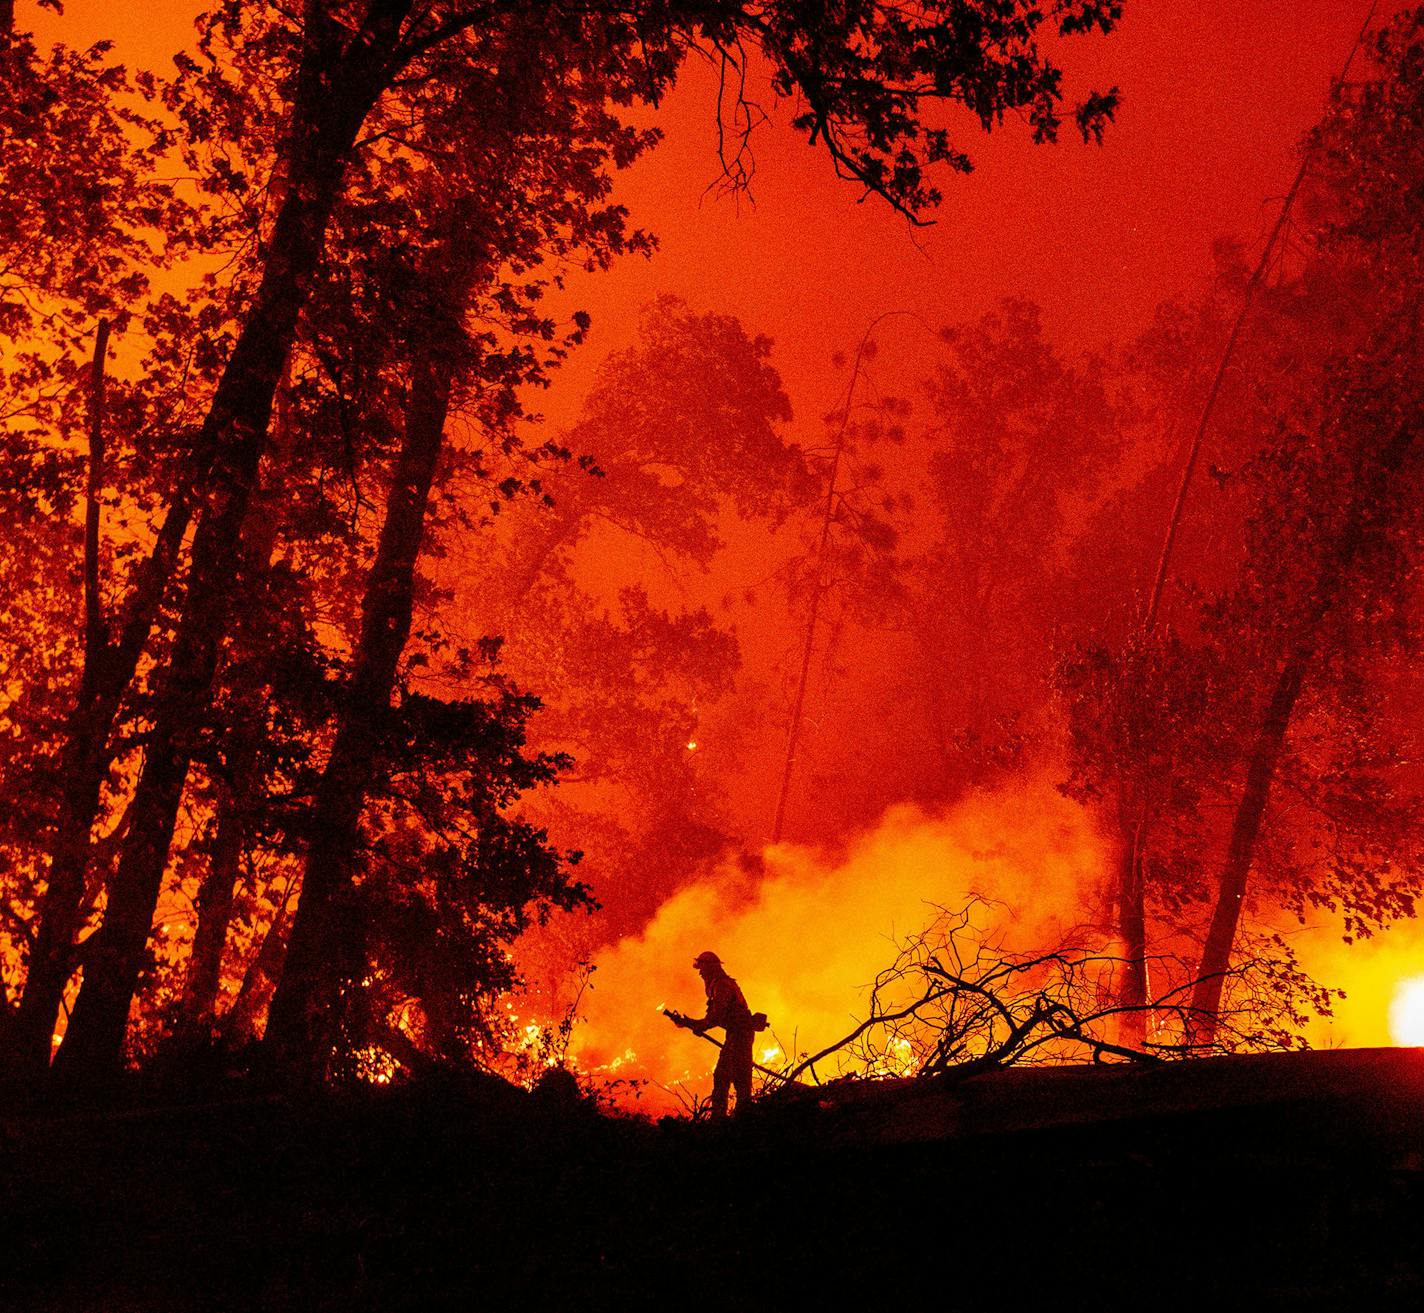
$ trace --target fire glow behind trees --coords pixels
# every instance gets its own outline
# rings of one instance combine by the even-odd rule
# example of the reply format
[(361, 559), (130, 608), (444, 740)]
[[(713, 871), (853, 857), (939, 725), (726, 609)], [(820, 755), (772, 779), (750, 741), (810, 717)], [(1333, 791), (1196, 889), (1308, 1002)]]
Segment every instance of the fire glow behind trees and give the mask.
[[(1411, 177), (1410, 27), (1334, 104), (1303, 197), (1228, 375), (1170, 578), (1160, 635), (1134, 638), (1181, 459), (1273, 206), (1362, 17), (1327, 3), (1251, 20), (1235, 5), (1182, 17), (1143, 2), (1106, 38), (1116, 6), (1077, 4), (1047, 48), (1067, 80), (981, 68), (948, 90), (985, 119), (930, 105), (914, 161), (898, 105), (858, 99), (831, 70), (839, 37), (801, 32), (798, 5), (732, 6), (665, 31), (575, 17), (542, 56), (498, 5), (442, 7), (315, 5), (301, 34), (276, 11), (224, 7), (165, 95), (145, 105), (99, 53), (51, 71), (5, 112), (56, 134), (12, 173), (53, 211), (16, 211), (6, 240), (42, 259), (10, 266), (6, 608), (6, 1040), (37, 1072), (64, 998), (59, 1070), (85, 1080), (218, 1033), (234, 1046), (261, 1032), (294, 1070), (378, 1079), (434, 1061), (535, 1067), (559, 1047), (540, 1027), (574, 1007), (573, 1056), (584, 1068), (669, 1082), (703, 1057), (655, 1014), (687, 993), (693, 951), (718, 948), (777, 1027), (784, 1058), (828, 1041), (916, 919), (977, 893), (1001, 900), (1005, 942), (1029, 951), (1072, 940), (1119, 955), (1125, 940), (1111, 881), (1123, 833), (1140, 832), (1150, 951), (1191, 963), (1244, 855), (1242, 936), (1279, 966), (1288, 1016), (1310, 968), (1323, 986), (1350, 988), (1371, 970), (1334, 945), (1411, 916), (1418, 883), (1417, 527), (1400, 503), (1416, 477), (1407, 255), (1421, 219), (1417, 196), (1387, 197), (1381, 176)], [(18, 20), (78, 45), (109, 36), (133, 66), (189, 43), (185, 13), (141, 33), (77, 4)], [(1352, 114), (1360, 78), (1395, 78), (1372, 137)], [(1087, 146), (1028, 147), (1081, 104)], [(691, 198), (720, 175), (758, 203)], [(764, 851), (784, 779), (786, 847)], [(66, 150), (94, 166), (65, 182), (52, 168)], [(89, 361), (100, 320), (112, 324), (114, 351)], [(181, 150), (200, 192), (167, 181)]]

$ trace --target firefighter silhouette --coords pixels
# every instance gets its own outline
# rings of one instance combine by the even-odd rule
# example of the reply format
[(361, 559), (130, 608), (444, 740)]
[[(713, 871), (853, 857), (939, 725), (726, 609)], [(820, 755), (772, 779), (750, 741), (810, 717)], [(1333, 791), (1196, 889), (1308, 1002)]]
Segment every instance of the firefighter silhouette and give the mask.
[(672, 1011), (667, 1014), (675, 1023), (703, 1036), (709, 1028), (724, 1028), (726, 1037), (713, 1073), (712, 1116), (718, 1119), (727, 1116), (729, 1092), (735, 1088), (738, 1112), (751, 1101), (754, 1035), (767, 1025), (765, 1014), (752, 1014), (737, 981), (727, 974), (717, 954), (709, 951), (700, 953), (693, 963), (703, 980), (706, 997), (705, 1015), (697, 1020)]

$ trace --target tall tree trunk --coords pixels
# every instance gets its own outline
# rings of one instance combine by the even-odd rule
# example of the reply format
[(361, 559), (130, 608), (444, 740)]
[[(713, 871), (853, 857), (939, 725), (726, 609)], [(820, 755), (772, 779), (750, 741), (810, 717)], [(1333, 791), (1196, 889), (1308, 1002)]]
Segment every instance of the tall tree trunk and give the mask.
[[(1231, 364), (1257, 290), (1262, 285), (1312, 161), (1313, 149), (1303, 150), (1298, 170), (1283, 200), (1277, 219), (1245, 286), (1241, 305), (1231, 328), (1207, 392), (1206, 399), (1188, 450), (1188, 454), (1172, 509), (1170, 513), (1142, 627), (1143, 634), (1151, 634), (1155, 626), (1178, 533), (1203, 446), (1227, 370)], [(1135, 877), (1124, 867), (1120, 869), (1119, 890), (1121, 907), (1126, 907), (1134, 923), (1140, 921), (1145, 930), (1145, 885), (1141, 875), (1140, 838), (1146, 812), (1136, 828), (1130, 846), (1137, 869)], [(1338, 77), (1332, 82), (1332, 92), (1344, 84), (1354, 59), (1372, 25), (1378, 1), (1373, 0)], [(1221, 918), (1220, 934), (1225, 937), (1225, 956), (1221, 958), (1221, 972), (1225, 971), (1235, 933), (1235, 917), (1227, 918), (1219, 899), (1213, 922), (1214, 933)], [(1238, 825), (1246, 826), (1240, 832), (1240, 841), (1247, 845), (1244, 860), (1248, 870), (1260, 817), (1252, 830), (1239, 811), (1233, 829), (1230, 852), (1235, 853), (1238, 840)], [(1130, 985), (1135, 973), (1142, 978), (1144, 1003), (1147, 995), (1147, 968), (1144, 933), (1142, 959), (1132, 957), (1129, 930), (1125, 916), (1121, 927), (1124, 939), (1129, 942), (1130, 968), (1126, 983)], [(1219, 1004), (1221, 981), (1219, 972), (1215, 994), (1208, 1016), (1214, 1018)], [(1223, 889), (1232, 867), (1233, 857), (1228, 855), (1227, 870), (1223, 876)], [(1223, 945), (1218, 941), (1211, 950), (1215, 962)], [(1263, 811), (1266, 800), (1264, 793), (1259, 801)], [(1240, 877), (1244, 895), (1245, 869)], [(1269, 792), (1269, 777), (1265, 787)]]
[[(327, 1064), (342, 984), (364, 973), (365, 939), (351, 897), (360, 846), (360, 821), (390, 715), (397, 672), (411, 629), (416, 569), (423, 544), (430, 493), (444, 443), (445, 424), (466, 341), (465, 318), (473, 289), (489, 276), (491, 254), (472, 243), (471, 234), (481, 230), (479, 205), (472, 199), (445, 215), (445, 230), (425, 270), (432, 290), (424, 339), (412, 344), (402, 443), (393, 474), (376, 553), (362, 598), (362, 624), (332, 748), (316, 791), (302, 882), (281, 975), (269, 1010), (265, 1041), (277, 1060), (294, 1075), (319, 1078)], [(519, 149), (517, 128), (509, 137), (509, 149)], [(556, 534), (545, 547), (551, 553), (562, 536)]]
[(75, 966), (75, 939), (84, 920), (86, 879), (91, 855), (91, 838), (111, 760), (109, 741), (125, 695), (132, 681), (175, 564), (192, 512), (191, 495), (184, 489), (169, 506), (155, 546), (139, 571), (117, 641), (86, 659), (78, 698), (65, 726), (61, 755), (63, 784), (54, 835), (50, 843), (48, 875), (16, 1026), (12, 1054), (17, 1066), (31, 1074), (48, 1064), (53, 1029), (63, 989)]
[(1120, 837), (1117, 879), (1117, 910), (1118, 928), (1123, 946), (1124, 968), (1120, 979), (1117, 1006), (1121, 1008), (1120, 1031), (1123, 1043), (1141, 1049), (1147, 1037), (1147, 1007), (1150, 996), (1150, 975), (1147, 957), (1144, 868), (1146, 827), (1145, 815), (1123, 825)]
[(221, 981), (222, 959), (231, 919), (243, 855), (247, 846), (254, 789), (250, 770), (243, 779), (224, 790), (212, 851), (196, 898), (197, 926), (179, 1007), (177, 1033), (180, 1040), (200, 1037), (211, 1028)]
[[(195, 898), (197, 925), (179, 1006), (175, 1037), (181, 1044), (211, 1035), (221, 980), (221, 966), (243, 857), (248, 848), (253, 816), (260, 803), (264, 780), (259, 760), (263, 713), (272, 689), (261, 676), (254, 683), (235, 691), (234, 723), (227, 725), (225, 786), (219, 792), (214, 843)], [(283, 483), (294, 441), (289, 402), (290, 368), (285, 370), (275, 401), (268, 484), (257, 493), (259, 501), (247, 527), (244, 555), (256, 575), (269, 576), (282, 521)]]
[(128, 1011), (140, 971), (190, 761), (193, 737), (206, 711), (223, 641), (252, 572), (240, 566), (242, 534), (266, 440), (273, 400), (324, 244), (325, 235), (357, 131), (380, 87), (332, 77), (334, 68), (317, 53), (305, 56), (296, 108), (288, 191), (277, 220), (261, 283), (218, 386), (198, 444), (215, 452), (213, 478), (194, 538), (187, 594), (147, 740), (145, 762), (134, 797), (132, 829), (111, 885), (103, 922), (86, 951), (84, 979), (55, 1067), (69, 1080), (96, 1079), (117, 1071), (121, 1060)]
[(1228, 971), (1256, 845), (1276, 771), (1305, 676), (1314, 656), (1318, 630), (1329, 608), (1323, 597), (1280, 671), (1250, 755), (1245, 785), (1234, 817), (1226, 861), (1221, 875), (1217, 898), (1194, 985), (1191, 1014), (1193, 1043), (1210, 1044), (1215, 1037), (1224, 982)]
[[(429, 495), (442, 445), (453, 379), (452, 353), (437, 346), (415, 366), (407, 404), (404, 435), (376, 555), (364, 594), (362, 627), (340, 724), (316, 794), (306, 866), (282, 975), (270, 1009), (267, 1039), (284, 1063), (310, 1073), (324, 1067), (326, 1030), (340, 982), (359, 974), (362, 953), (358, 928), (351, 923), (349, 892), (359, 840), (359, 823), (390, 705), (398, 664), (410, 632), (415, 569), (422, 542)], [(459, 319), (454, 318), (449, 331), (460, 333)]]
[(268, 1003), (274, 985), (281, 974), (288, 941), (286, 907), (285, 902), (277, 911), (257, 955), (246, 973), (233, 1006), (218, 1022), (218, 1029), (225, 1044), (233, 1048), (239, 1048), (258, 1040), (262, 1014)]
[(1337, 540), (1322, 556), (1311, 602), (1297, 627), (1296, 636), (1279, 671), (1247, 763), (1246, 778), (1234, 819), (1213, 913), (1196, 976), (1191, 1009), (1191, 1038), (1195, 1044), (1210, 1045), (1217, 1035), (1222, 997), (1259, 836), (1273, 783), (1298, 698), (1316, 654), (1322, 626), (1338, 602), (1368, 533), (1383, 529), (1378, 512), (1382, 497), (1417, 437), (1416, 424), (1407, 420), (1381, 452), (1366, 461), (1357, 475), (1351, 503)]
[(818, 542), (815, 574), (804, 642), (788, 732), (782, 773), (773, 820), (770, 843), (779, 843), (782, 837), (799, 741), (820, 610), (826, 590), (827, 557), (837, 496), (837, 483), (844, 452), (854, 389), (869, 336), (868, 330), (857, 355), (828, 478), (821, 530)]
[[(106, 318), (98, 324), (91, 372), (88, 435), (89, 446), (83, 564), (84, 624), (83, 661), (78, 699), (67, 723), (62, 753), (60, 809), (50, 847), (49, 872), (16, 1023), (9, 1038), (14, 1070), (31, 1076), (49, 1063), (52, 1033), (64, 988), (73, 968), (73, 944), (82, 922), (90, 837), (108, 764), (107, 739), (118, 704), (115, 676), (129, 652), (129, 631), (137, 624), (132, 605), (119, 644), (110, 646), (100, 598), (100, 502), (104, 477), (104, 380), (110, 325)], [(171, 544), (171, 535), (160, 534), (159, 547)]]

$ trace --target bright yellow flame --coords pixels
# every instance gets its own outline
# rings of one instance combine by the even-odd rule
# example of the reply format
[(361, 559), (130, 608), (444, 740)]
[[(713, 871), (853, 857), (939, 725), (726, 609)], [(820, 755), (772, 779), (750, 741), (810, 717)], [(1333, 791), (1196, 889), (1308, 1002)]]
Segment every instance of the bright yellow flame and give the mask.
[[(639, 1107), (647, 1110), (691, 1062), (694, 1082), (706, 1081), (716, 1053), (647, 1008), (650, 999), (688, 1008), (703, 992), (688, 963), (712, 945), (739, 980), (751, 1007), (769, 1014), (794, 1051), (814, 1052), (846, 1034), (864, 1003), (864, 985), (894, 958), (898, 941), (927, 925), (938, 906), (961, 907), (973, 891), (998, 901), (984, 909), (983, 931), (1003, 935), (1013, 950), (1059, 943), (1082, 918), (1082, 908), (1109, 859), (1088, 813), (1057, 791), (1058, 772), (1049, 771), (991, 794), (978, 795), (941, 816), (911, 806), (895, 807), (871, 830), (831, 857), (811, 848), (784, 843), (765, 852), (765, 874), (749, 888), (741, 865), (731, 861), (683, 887), (664, 903), (644, 930), (602, 950), (596, 960), (599, 989), (583, 997), (569, 1055), (587, 1072), (610, 1072), (657, 1083), (643, 1092)], [(917, 1071), (919, 1055), (907, 1039), (888, 1053), (876, 1074), (899, 1077)], [(758, 1047), (776, 1043), (768, 1034)]]
[(399, 1070), (399, 1065), (393, 1055), (378, 1046), (371, 1045), (358, 1050), (353, 1055), (356, 1061), (356, 1073), (359, 1079), (374, 1085), (389, 1085)]
[(1401, 1046), (1424, 1047), (1424, 974), (1403, 980), (1397, 986), (1389, 1011), (1390, 1030), (1396, 1044)]
[(695, 751), (698, 747), (698, 742), (694, 739), (687, 741), (686, 747), (688, 751)]

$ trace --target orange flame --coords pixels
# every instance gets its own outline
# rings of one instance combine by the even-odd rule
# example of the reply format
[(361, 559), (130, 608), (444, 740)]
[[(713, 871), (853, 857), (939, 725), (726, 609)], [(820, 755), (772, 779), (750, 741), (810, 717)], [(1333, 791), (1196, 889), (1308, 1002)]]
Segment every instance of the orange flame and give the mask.
[(1424, 925), (1412, 918), (1387, 926), (1367, 939), (1343, 943), (1340, 924), (1330, 919), (1298, 932), (1294, 942), (1302, 965), (1315, 979), (1345, 991), (1345, 997), (1334, 1004), (1332, 1017), (1310, 1021), (1304, 1032), (1315, 1047), (1424, 1046), (1424, 975), (1420, 974), (1424, 959)]
[[(895, 957), (897, 941), (924, 928), (939, 906), (960, 906), (976, 893), (1001, 905), (989, 911), (1008, 948), (1028, 948), (1058, 941), (1089, 917), (1096, 883), (1107, 868), (1106, 850), (1087, 812), (1056, 791), (1061, 772), (1048, 771), (1026, 782), (979, 795), (937, 818), (907, 804), (890, 809), (877, 827), (836, 855), (786, 843), (765, 850), (765, 874), (753, 879), (731, 864), (670, 898), (643, 932), (601, 952), (572, 1043), (572, 1055), (582, 1070), (647, 1080), (667, 1088), (690, 1084), (704, 1094), (716, 1050), (658, 1015), (662, 1001), (695, 1015), (702, 1012), (702, 987), (690, 963), (701, 950), (715, 950), (742, 986), (752, 1010), (768, 1013), (772, 1028), (759, 1038), (758, 1059), (772, 1066), (836, 1040), (853, 1026), (871, 980)], [(642, 1103), (660, 1106), (656, 1095)]]
[(1403, 1046), (1424, 1046), (1424, 974), (1401, 981), (1397, 987), (1390, 1008), (1390, 1028), (1396, 1044)]

